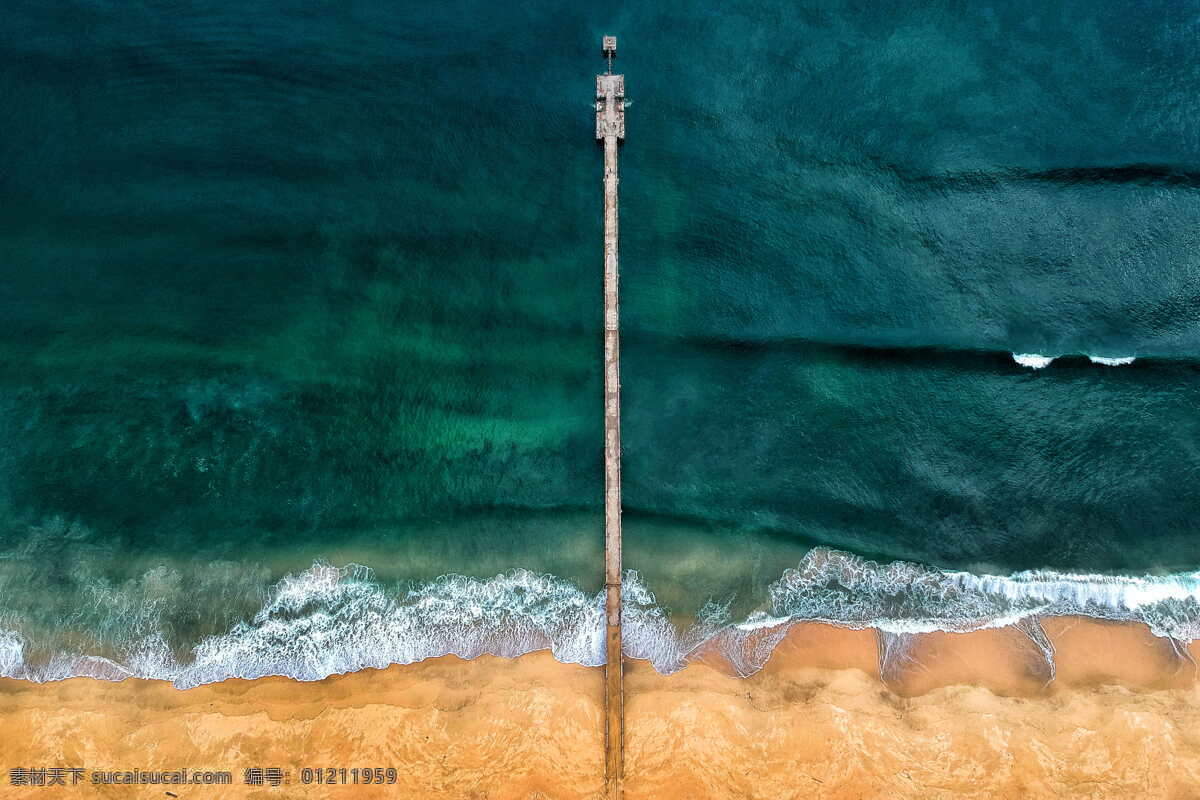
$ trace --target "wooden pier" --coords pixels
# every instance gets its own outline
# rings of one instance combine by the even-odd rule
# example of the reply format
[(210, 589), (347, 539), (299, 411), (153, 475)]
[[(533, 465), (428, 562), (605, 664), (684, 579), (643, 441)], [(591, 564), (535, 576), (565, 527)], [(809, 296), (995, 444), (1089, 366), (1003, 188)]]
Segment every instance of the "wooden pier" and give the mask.
[(605, 527), (606, 660), (605, 665), (605, 783), (608, 800), (618, 800), (622, 792), (624, 733), (623, 704), (623, 667), (621, 633), (621, 587), (622, 571), (620, 393), (619, 353), (618, 235), (618, 146), (625, 138), (623, 75), (612, 75), (612, 61), (616, 54), (616, 37), (606, 36), (602, 38), (602, 51), (608, 62), (606, 73), (596, 76), (596, 138), (604, 144), (604, 303)]

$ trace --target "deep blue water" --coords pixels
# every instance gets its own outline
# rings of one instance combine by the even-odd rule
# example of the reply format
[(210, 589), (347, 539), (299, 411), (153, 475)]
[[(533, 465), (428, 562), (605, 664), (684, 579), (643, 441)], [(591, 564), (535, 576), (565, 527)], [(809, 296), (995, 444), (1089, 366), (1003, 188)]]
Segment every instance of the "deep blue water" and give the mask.
[[(621, 162), (626, 555), (665, 615), (736, 621), (752, 611), (901, 620), (919, 617), (890, 572), (885, 607), (826, 605), (824, 576), (798, 595), (778, 580), (815, 548), (974, 573), (1189, 574), (1200, 567), (1200, 224), (1200, 11), (1181, 3), (701, 3), (381, 3), (18, 2), (0, 18), (0, 305), (0, 628), (10, 632), (12, 664), (96, 654), (129, 665), (131, 647), (193, 660), (192, 646), (245, 620), (252, 639), (279, 613), (285, 633), (245, 647), (276, 672), (290, 655), (264, 657), (308, 611), (267, 588), (317, 562), (366, 565), (374, 574), (305, 572), (309, 592), (362, 640), (437, 638), (379, 658), (396, 660), (455, 649), (463, 631), (439, 623), (366, 631), (360, 604), (440, 592), (455, 619), (465, 592), (485, 592), (482, 648), (519, 649), (584, 634), (544, 631), (587, 605), (600, 582), (602, 488), (600, 174), (591, 108), (600, 34), (617, 33), (631, 102)], [(1196, 619), (1194, 577), (1176, 577), (1174, 607), (1150, 614), (1183, 637)], [(451, 573), (484, 579), (516, 568), (556, 577), (533, 591), (526, 576), (473, 587), (431, 581)], [(513, 586), (544, 598), (526, 614), (540, 634), (512, 634)], [(1000, 611), (968, 604), (936, 619), (989, 619)], [(834, 576), (849, 605), (876, 590)], [(1040, 370), (1017, 364), (1011, 353), (1060, 357)], [(1143, 613), (1097, 600), (1097, 615)], [(1123, 367), (1093, 363), (1086, 356), (1137, 358)]]

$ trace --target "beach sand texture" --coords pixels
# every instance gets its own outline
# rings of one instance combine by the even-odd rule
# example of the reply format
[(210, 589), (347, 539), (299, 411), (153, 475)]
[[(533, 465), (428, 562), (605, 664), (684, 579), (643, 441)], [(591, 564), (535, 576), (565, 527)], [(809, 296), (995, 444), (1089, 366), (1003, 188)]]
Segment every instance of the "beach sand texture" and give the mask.
[[(1043, 621), (1056, 652), (1057, 676), (1049, 685), (1025, 635), (1012, 629), (915, 637), (900, 666), (885, 664), (886, 682), (880, 679), (876, 634), (813, 624), (795, 625), (763, 671), (749, 678), (734, 677), (715, 658), (665, 677), (639, 661), (627, 665), (627, 798), (938, 798), (961, 797), (1200, 798), (1200, 697), (1190, 656), (1139, 626), (1066, 618)], [(132, 679), (117, 683), (80, 678), (42, 685), (0, 681), (3, 797), (164, 797), (167, 789), (184, 798), (344, 797), (349, 798), (598, 798), (602, 788), (601, 670), (556, 662), (547, 652), (512, 659), (447, 657), (305, 683), (282, 678), (235, 680), (181, 691), (164, 682)], [(99, 770), (156, 769), (231, 770), (232, 786), (142, 786), (12, 787), (8, 769), (55, 766)], [(303, 767), (396, 767), (397, 783), (386, 786), (304, 786), (299, 781)], [(284, 787), (245, 785), (243, 769), (280, 767), (289, 773)]]

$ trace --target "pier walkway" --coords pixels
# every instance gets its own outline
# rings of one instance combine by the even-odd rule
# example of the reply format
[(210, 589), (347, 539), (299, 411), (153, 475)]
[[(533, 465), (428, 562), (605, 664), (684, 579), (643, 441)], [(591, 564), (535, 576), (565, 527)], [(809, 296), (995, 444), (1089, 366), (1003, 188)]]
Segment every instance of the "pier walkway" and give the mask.
[(612, 75), (612, 61), (616, 54), (616, 37), (604, 36), (601, 46), (609, 64), (606, 73), (596, 76), (596, 138), (604, 143), (604, 382), (605, 448), (605, 582), (606, 604), (605, 721), (605, 779), (607, 798), (617, 800), (621, 797), (624, 740), (623, 717), (623, 672), (621, 636), (621, 538), (621, 468), (618, 261), (618, 146), (625, 138), (624, 109), (624, 75)]

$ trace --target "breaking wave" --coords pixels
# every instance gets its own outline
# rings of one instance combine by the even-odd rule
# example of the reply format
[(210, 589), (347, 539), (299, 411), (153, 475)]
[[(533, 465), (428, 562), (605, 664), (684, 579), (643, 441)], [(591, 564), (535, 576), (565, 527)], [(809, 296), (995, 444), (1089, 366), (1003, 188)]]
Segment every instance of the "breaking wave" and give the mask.
[[(1034, 353), (1011, 353), (1013, 360), (1020, 365), (1033, 369), (1041, 369), (1047, 367), (1056, 360), (1057, 356), (1050, 356)], [(1106, 366), (1122, 366), (1131, 364), (1136, 361), (1136, 356), (1109, 356), (1087, 355), (1088, 359), (1091, 363)]]
[(1053, 362), (1055, 357), (1051, 356), (1046, 356), (1034, 353), (1022, 354), (1013, 353), (1012, 356), (1015, 362), (1022, 366), (1034, 369), (1040, 369), (1044, 368)]
[[(587, 593), (565, 580), (518, 569), (486, 580), (454, 575), (404, 589), (390, 589), (376, 581), (370, 569), (355, 565), (339, 568), (319, 563), (300, 573), (286, 576), (268, 591), (259, 612), (218, 634), (205, 637), (183, 654), (171, 648), (163, 634), (138, 625), (115, 657), (62, 650), (37, 658), (33, 641), (7, 613), (0, 635), (0, 676), (44, 682), (78, 676), (111, 680), (139, 677), (169, 680), (181, 689), (228, 679), (281, 675), (304, 680), (452, 654), (469, 659), (485, 654), (510, 657), (548, 648), (559, 661), (598, 666), (604, 662), (603, 595)], [(647, 660), (663, 674), (682, 669), (700, 650), (723, 657), (737, 674), (749, 675), (761, 668), (793, 622), (817, 621), (855, 629), (876, 628), (885, 637), (939, 631), (961, 632), (1016, 624), (1037, 640), (1039, 616), (1074, 615), (1145, 623), (1156, 635), (1182, 641), (1200, 638), (1200, 572), (1165, 576), (1131, 577), (1028, 571), (1005, 576), (944, 571), (906, 562), (878, 563), (834, 550), (816, 548), (772, 585), (765, 606), (741, 621), (730, 620), (727, 606), (709, 602), (691, 624), (680, 629), (636, 572), (628, 571), (624, 588), (624, 655)], [(142, 621), (165, 610), (151, 601), (153, 608), (136, 610)]]

